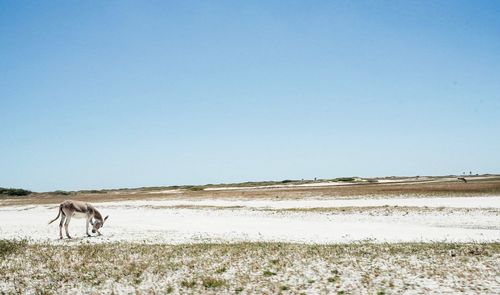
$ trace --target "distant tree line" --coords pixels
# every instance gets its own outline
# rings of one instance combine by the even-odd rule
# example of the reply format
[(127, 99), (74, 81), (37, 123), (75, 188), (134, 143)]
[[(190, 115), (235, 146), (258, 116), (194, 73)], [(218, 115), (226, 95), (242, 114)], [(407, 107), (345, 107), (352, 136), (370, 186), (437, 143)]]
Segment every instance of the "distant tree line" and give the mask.
[(17, 196), (25, 196), (31, 194), (32, 192), (28, 190), (21, 189), (15, 188), (1, 188), (0, 186), (0, 195)]

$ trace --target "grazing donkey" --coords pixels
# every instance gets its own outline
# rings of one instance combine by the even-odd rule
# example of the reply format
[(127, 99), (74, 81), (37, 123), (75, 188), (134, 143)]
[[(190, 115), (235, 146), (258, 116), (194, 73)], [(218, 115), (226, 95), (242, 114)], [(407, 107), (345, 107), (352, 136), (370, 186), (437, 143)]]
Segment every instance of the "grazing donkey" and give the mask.
[(60, 204), (58, 213), (57, 217), (53, 220), (48, 223), (50, 224), (59, 218), (62, 212), (62, 215), (59, 226), (60, 230), (60, 239), (63, 239), (62, 228), (64, 223), (66, 235), (71, 240), (71, 236), (69, 235), (68, 228), (69, 223), (72, 217), (81, 218), (86, 218), (86, 233), (90, 238), (90, 234), (88, 232), (89, 224), (93, 225), (92, 234), (97, 232), (100, 236), (99, 228), (103, 227), (104, 222), (106, 221), (109, 216), (107, 216), (103, 219), (100, 213), (95, 207), (90, 204), (79, 201), (67, 200)]

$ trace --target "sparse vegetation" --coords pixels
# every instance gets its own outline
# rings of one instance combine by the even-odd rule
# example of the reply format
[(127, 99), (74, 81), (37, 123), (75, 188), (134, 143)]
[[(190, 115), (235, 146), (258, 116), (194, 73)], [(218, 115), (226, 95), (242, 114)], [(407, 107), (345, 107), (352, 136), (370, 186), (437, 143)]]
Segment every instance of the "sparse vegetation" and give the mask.
[(352, 177), (345, 177), (343, 178), (336, 178), (335, 181), (344, 182), (354, 182), (356, 179)]
[(185, 280), (181, 281), (181, 286), (187, 288), (192, 288), (196, 286), (196, 281), (190, 280)]
[(204, 189), (204, 187), (202, 186), (193, 186), (186, 188), (190, 191), (203, 191)]
[[(379, 180), (398, 180), (394, 178), (366, 179), (342, 178), (334, 179), (304, 180), (278, 181), (248, 182), (232, 184), (210, 184), (198, 186), (187, 185), (181, 186), (151, 187), (128, 189), (104, 190), (89, 190), (70, 192), (71, 197), (90, 202), (125, 200), (135, 199), (139, 200), (157, 198), (176, 198), (181, 194), (186, 197), (192, 196), (198, 198), (220, 198), (257, 199), (267, 198), (278, 199), (295, 199), (310, 195), (317, 197), (327, 197), (331, 198), (338, 197), (346, 198), (353, 197), (388, 197), (397, 196), (420, 197), (430, 197), (496, 195), (500, 194), (500, 177), (495, 175), (474, 179), (470, 179), (467, 184), (457, 182), (454, 176), (447, 180), (443, 177), (427, 177), (426, 182), (400, 183), (392, 183), (388, 185)], [(30, 204), (51, 204), (61, 202), (66, 193), (35, 193), (28, 195), (18, 195), (16, 199), (10, 198), (4, 201), (0, 206)], [(354, 184), (350, 184), (334, 186), (293, 186), (300, 184), (307, 184), (319, 182), (343, 182), (338, 179), (348, 180), (355, 179)], [(212, 190), (213, 188), (243, 188), (230, 190)], [(0, 193), (0, 198), (9, 196), (4, 193)], [(252, 190), (251, 187), (259, 187)]]
[(226, 281), (221, 279), (211, 277), (207, 277), (202, 279), (202, 284), (206, 289), (213, 288), (218, 288), (223, 286), (226, 285)]
[[(418, 293), (425, 293), (430, 283), (434, 288), (451, 293), (493, 293), (500, 288), (500, 282), (496, 279), (500, 274), (500, 243), (482, 244), (413, 243), (395, 244), (370, 244), (363, 243), (332, 245), (311, 245), (272, 243), (201, 244), (181, 245), (149, 245), (125, 243), (67, 245), (33, 244), (22, 241), (0, 240), (0, 290), (6, 293), (46, 293), (65, 294), (79, 290), (86, 293), (109, 293), (113, 291), (121, 293), (198, 293), (215, 292), (219, 294), (234, 293), (250, 290), (254, 293), (276, 293), (283, 291), (294, 293), (341, 293), (346, 289), (351, 293), (403, 293), (408, 290)], [(276, 257), (280, 257), (279, 263), (273, 263)], [(222, 264), (227, 270), (220, 272)]]
[(24, 240), (8, 240), (0, 239), (0, 258), (4, 259), (9, 255), (18, 252), (26, 247), (28, 241)]

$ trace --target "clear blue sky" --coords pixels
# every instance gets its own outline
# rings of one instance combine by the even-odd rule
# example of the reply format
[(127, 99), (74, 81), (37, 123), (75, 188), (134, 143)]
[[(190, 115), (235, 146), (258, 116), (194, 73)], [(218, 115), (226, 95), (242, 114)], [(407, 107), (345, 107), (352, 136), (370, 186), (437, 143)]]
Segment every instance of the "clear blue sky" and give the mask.
[(500, 173), (500, 1), (454, 1), (0, 1), (0, 187), (24, 187), (37, 191), (127, 187), (349, 176), (456, 174), (467, 170), (476, 173)]

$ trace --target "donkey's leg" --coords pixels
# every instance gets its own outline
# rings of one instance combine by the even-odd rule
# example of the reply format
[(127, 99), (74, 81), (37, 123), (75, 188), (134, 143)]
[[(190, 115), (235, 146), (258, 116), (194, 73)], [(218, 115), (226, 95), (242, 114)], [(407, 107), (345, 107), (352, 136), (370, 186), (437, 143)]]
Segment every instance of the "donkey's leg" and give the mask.
[(88, 237), (92, 236), (88, 233), (89, 225), (91, 218), (87, 218), (86, 221), (86, 234)]
[(69, 235), (68, 226), (71, 219), (71, 216), (67, 216), (66, 219), (64, 226), (65, 226), (66, 235), (69, 239), (73, 238)]
[(59, 227), (60, 231), (60, 239), (63, 239), (63, 235), (62, 230), (65, 219), (66, 219), (66, 215), (64, 214), (62, 214), (60, 221)]

